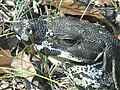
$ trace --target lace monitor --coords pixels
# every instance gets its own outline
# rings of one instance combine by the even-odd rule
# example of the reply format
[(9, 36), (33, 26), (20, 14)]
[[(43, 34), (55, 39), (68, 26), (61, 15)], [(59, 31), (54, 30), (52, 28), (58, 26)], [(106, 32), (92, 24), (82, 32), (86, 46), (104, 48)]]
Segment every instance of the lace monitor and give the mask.
[(30, 41), (29, 36), (32, 36), (34, 40), (35, 45), (41, 53), (45, 54), (49, 56), (55, 56), (61, 58), (65, 60), (62, 64), (64, 71), (70, 78), (73, 83), (75, 83), (76, 87), (80, 90), (120, 90), (120, 41), (113, 36), (103, 27), (101, 25), (88, 22), (81, 22), (72, 17), (69, 17), (65, 16), (60, 18), (54, 19), (44, 20), (40, 18), (40, 19), (36, 20), (33, 22), (29, 20), (24, 20), (19, 23), (14, 24), (14, 30), (18, 37), (23, 40), (26, 41)]

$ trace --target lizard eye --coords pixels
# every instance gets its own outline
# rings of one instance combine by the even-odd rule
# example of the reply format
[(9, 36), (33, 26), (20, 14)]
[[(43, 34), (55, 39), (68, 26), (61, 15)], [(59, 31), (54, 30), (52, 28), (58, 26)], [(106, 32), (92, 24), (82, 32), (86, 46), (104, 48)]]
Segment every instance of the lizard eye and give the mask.
[(62, 43), (65, 45), (70, 46), (75, 45), (77, 42), (77, 40), (72, 38), (68, 38), (66, 39), (62, 39)]

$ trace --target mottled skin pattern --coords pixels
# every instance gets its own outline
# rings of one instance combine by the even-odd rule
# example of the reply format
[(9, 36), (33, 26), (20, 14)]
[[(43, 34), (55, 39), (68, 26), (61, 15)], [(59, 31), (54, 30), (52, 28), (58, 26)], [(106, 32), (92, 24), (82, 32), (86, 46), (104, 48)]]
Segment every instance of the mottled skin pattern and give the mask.
[[(48, 56), (51, 55), (70, 59), (70, 61), (62, 64), (64, 70), (66, 74), (70, 77), (71, 81), (75, 84), (78, 89), (83, 90), (119, 90), (120, 88), (120, 41), (118, 40), (114, 37), (103, 27), (97, 24), (90, 23), (84, 22), (79, 22), (79, 20), (75, 20), (75, 18), (69, 17), (63, 17), (57, 19), (49, 20), (48, 19), (46, 23), (44, 20), (40, 19), (34, 22), (26, 21), (27, 22), (24, 21), (15, 25), (14, 27), (14, 31), (19, 35), (19, 37), (26, 41), (27, 34), (28, 33), (29, 33), (31, 29), (32, 31), (31, 35), (33, 36), (35, 44), (42, 53), (46, 53)], [(29, 29), (30, 30), (26, 31), (23, 31), (27, 29), (25, 28)], [(71, 61), (75, 59), (78, 61)], [(26, 37), (23, 36), (25, 35)]]

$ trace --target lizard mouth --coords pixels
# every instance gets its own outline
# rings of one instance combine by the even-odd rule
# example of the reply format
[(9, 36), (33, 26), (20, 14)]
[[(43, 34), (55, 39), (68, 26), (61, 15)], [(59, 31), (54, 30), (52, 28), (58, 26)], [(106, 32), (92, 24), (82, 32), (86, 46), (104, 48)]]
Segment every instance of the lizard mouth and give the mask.
[(48, 59), (52, 59), (50, 58), (57, 60), (59, 62), (71, 62), (81, 65), (90, 65), (95, 64), (102, 61), (103, 59), (103, 52), (99, 53), (96, 57), (96, 58), (92, 60), (90, 59), (80, 58), (71, 56), (70, 53), (66, 52), (60, 52), (62, 53), (56, 56), (50, 55), (49, 54)]

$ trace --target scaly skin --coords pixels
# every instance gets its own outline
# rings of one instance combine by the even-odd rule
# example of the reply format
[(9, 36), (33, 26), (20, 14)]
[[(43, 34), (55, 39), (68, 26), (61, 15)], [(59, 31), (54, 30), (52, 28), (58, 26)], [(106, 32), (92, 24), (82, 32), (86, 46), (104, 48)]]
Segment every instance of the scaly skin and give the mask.
[(14, 27), (14, 31), (19, 35), (19, 37), (26, 41), (28, 41), (26, 38), (25, 40), (26, 36), (29, 40), (29, 38), (26, 32), (26, 28), (32, 30), (32, 35), (37, 48), (44, 54), (50, 55), (69, 60), (69, 62), (67, 61), (63, 61), (66, 62), (62, 64), (65, 72), (75, 84), (78, 89), (99, 90), (99, 89), (104, 90), (102, 89), (109, 90), (119, 90), (120, 88), (120, 41), (111, 35), (106, 29), (101, 26), (97, 24), (90, 23), (84, 22), (80, 22), (71, 17), (64, 17), (60, 18), (46, 21), (42, 19), (36, 20), (35, 22), (27, 21), (26, 20), (27, 23), (24, 21), (15, 25)]

